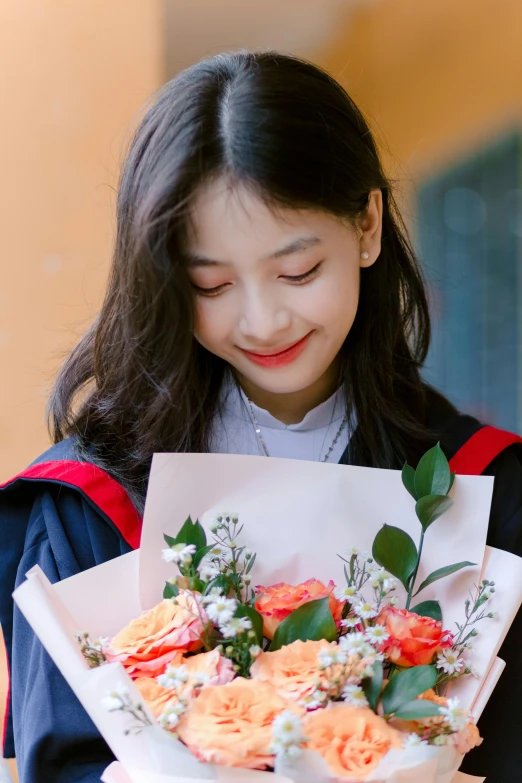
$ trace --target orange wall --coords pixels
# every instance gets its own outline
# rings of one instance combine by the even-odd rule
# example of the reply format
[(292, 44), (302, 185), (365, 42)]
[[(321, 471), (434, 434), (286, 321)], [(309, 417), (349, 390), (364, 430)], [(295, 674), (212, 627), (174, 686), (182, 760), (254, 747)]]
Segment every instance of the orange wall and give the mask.
[(110, 254), (115, 186), (122, 145), (144, 100), (163, 82), (162, 0), (77, 0), (68, 3), (55, 0), (4, 0), (0, 5), (0, 103), (2, 110), (0, 129), (1, 181), (0, 210), (0, 481), (23, 467), (49, 445), (43, 416), (45, 401), (53, 373), (68, 348), (83, 331), (100, 303)]
[(517, 0), (374, 0), (352, 7), (334, 40), (323, 51), (316, 54), (316, 60), (337, 76), (377, 127), (392, 152), (388, 159), (393, 172), (405, 172), (416, 178), (516, 124), (521, 125), (522, 109), (522, 1)]

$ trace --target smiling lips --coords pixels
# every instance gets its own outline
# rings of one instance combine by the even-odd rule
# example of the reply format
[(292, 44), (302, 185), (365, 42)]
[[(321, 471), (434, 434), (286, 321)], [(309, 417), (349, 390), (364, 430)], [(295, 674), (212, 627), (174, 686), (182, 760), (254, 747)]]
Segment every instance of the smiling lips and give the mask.
[(241, 349), (248, 359), (258, 365), (269, 368), (281, 367), (289, 364), (297, 359), (303, 351), (311, 335), (311, 332), (300, 340), (282, 351), (270, 354), (261, 354)]

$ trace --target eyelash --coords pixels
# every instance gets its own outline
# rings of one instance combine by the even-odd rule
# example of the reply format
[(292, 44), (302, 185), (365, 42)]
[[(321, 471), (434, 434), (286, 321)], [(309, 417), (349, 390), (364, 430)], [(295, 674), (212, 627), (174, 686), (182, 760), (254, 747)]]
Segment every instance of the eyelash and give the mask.
[[(317, 273), (324, 262), (321, 261), (305, 273), (295, 276), (282, 276), (283, 279), (294, 284), (302, 284), (313, 278)], [(219, 295), (226, 288), (228, 284), (224, 284), (216, 287), (207, 289), (194, 285), (193, 286), (198, 295), (209, 297), (214, 297)]]

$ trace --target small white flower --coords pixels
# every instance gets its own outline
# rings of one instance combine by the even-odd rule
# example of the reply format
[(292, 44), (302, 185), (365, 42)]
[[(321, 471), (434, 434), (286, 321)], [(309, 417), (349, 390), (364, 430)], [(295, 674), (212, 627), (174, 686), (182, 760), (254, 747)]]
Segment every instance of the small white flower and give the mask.
[(249, 648), (249, 652), (252, 658), (257, 658), (260, 654), (262, 651), (260, 646), (258, 645), (253, 645)]
[(394, 606), (397, 604), (398, 600), (398, 598), (394, 596), (389, 600), (389, 604), (390, 606)]
[(162, 549), (162, 557), (164, 561), (168, 563), (173, 562), (179, 564), (190, 564), (192, 557), (196, 551), (196, 546), (192, 544), (188, 545), (180, 543), (166, 549)]
[(403, 748), (408, 748), (424, 746), (428, 745), (428, 742), (416, 734), (411, 732), (403, 741)]
[(337, 658), (336, 654), (332, 648), (327, 648), (319, 651), (318, 656), (318, 660), (320, 669), (325, 669), (333, 665), (337, 662)]
[(353, 597), (357, 595), (357, 589), (353, 586), (347, 585), (343, 587), (339, 587), (335, 588), (334, 592), (334, 596), (340, 601), (352, 601)]
[(380, 625), (375, 625), (375, 626), (366, 628), (365, 633), (365, 637), (370, 643), (379, 645), (384, 642), (389, 638), (389, 634), (384, 626)]
[(208, 582), (218, 576), (220, 572), (219, 568), (211, 561), (205, 558), (201, 563), (198, 569), (200, 577), (203, 581)]
[(242, 617), (234, 618), (233, 616), (231, 619), (220, 625), (220, 630), (225, 638), (234, 638), (244, 632), (252, 629), (252, 623), (248, 618)]
[(93, 643), (93, 647), (97, 650), (101, 652), (108, 648), (110, 643), (110, 638), (108, 637), (100, 637)]
[(165, 688), (172, 688), (176, 689), (187, 682), (189, 678), (189, 674), (185, 665), (177, 667), (168, 665), (164, 673), (156, 677), (158, 684)]
[(223, 596), (218, 596), (211, 602), (207, 603), (206, 610), (209, 619), (215, 623), (222, 624), (229, 622), (233, 617), (237, 607), (237, 603), (235, 599), (229, 599)]
[(436, 669), (441, 669), (447, 674), (459, 673), (465, 665), (465, 661), (461, 658), (459, 656), (457, 652), (450, 649), (444, 650), (437, 657)]
[(203, 672), (197, 672), (192, 675), (191, 680), (191, 685), (196, 689), (204, 687), (208, 682), (210, 678), (208, 674)]
[(448, 744), (449, 744), (449, 737), (446, 735), (441, 734), (436, 736), (433, 740), (433, 745), (438, 746), (444, 746)]
[(179, 702), (167, 705), (159, 717), (159, 722), (163, 729), (172, 729), (176, 727), (182, 714), (186, 709), (184, 705)]
[(350, 706), (363, 707), (368, 706), (368, 702), (362, 689), (359, 685), (349, 684), (343, 687), (342, 696), (346, 704)]
[(341, 627), (349, 629), (352, 629), (360, 625), (360, 618), (356, 617), (351, 617), (341, 620)]
[(224, 548), (221, 545), (217, 544), (210, 550), (211, 551), (207, 554), (214, 559), (218, 559), (223, 556), (224, 552)]
[(340, 638), (339, 645), (343, 651), (350, 655), (357, 655), (361, 657), (374, 656), (375, 654), (375, 648), (366, 640), (364, 632), (356, 632), (354, 633), (350, 633)]
[(397, 584), (397, 580), (387, 571), (381, 567), (377, 567), (372, 572), (372, 587), (377, 588), (375, 589), (381, 588), (384, 593), (389, 592), (395, 588)]
[(109, 712), (122, 709), (124, 700), (129, 696), (128, 688), (121, 682), (116, 684), (115, 688), (112, 691), (108, 691), (101, 701), (103, 707)]
[(459, 708), (459, 700), (456, 698), (449, 698), (447, 706), (439, 706), (439, 714), (444, 717), (449, 726), (452, 731), (458, 731), (466, 726), (469, 720), (467, 713)]
[(356, 614), (363, 619), (371, 619), (377, 616), (378, 613), (371, 603), (361, 601), (361, 602), (354, 607)]
[(314, 710), (324, 706), (327, 696), (325, 693), (319, 690), (315, 690), (312, 694), (306, 695), (299, 703), (308, 710)]
[(289, 710), (283, 710), (274, 720), (272, 724), (274, 742), (286, 746), (297, 744), (303, 742), (303, 731), (302, 722), (299, 716)]
[(224, 597), (223, 590), (219, 587), (213, 587), (202, 599), (201, 603), (206, 604), (211, 603), (215, 601)]

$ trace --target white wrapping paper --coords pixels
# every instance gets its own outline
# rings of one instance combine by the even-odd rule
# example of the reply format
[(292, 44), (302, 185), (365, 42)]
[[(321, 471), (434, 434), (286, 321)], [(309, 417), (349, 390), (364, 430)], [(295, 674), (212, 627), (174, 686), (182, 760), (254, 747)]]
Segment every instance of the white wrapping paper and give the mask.
[[(329, 783), (334, 780), (320, 757), (306, 750), (307, 771), (281, 767), (276, 774), (232, 769), (199, 763), (182, 745), (156, 727), (125, 736), (129, 716), (119, 712), (106, 712), (100, 702), (105, 693), (124, 683), (135, 699), (142, 700), (119, 663), (88, 670), (73, 638), (77, 630), (89, 630), (92, 639), (115, 634), (132, 619), (161, 600), (164, 581), (173, 574), (173, 567), (160, 560), (164, 532), (174, 536), (189, 513), (208, 529), (213, 517), (221, 511), (237, 512), (245, 524), (240, 542), (258, 553), (253, 572), (254, 584), (284, 580), (295, 584), (310, 577), (343, 582), (342, 562), (335, 556), (354, 546), (369, 551), (375, 534), (385, 522), (403, 528), (418, 542), (420, 530), (413, 502), (402, 486), (400, 472), (294, 461), (227, 455), (155, 455), (149, 485), (141, 549), (51, 586), (39, 568), (32, 569), (13, 597), (119, 760), (104, 773), (105, 783), (178, 783), (211, 780), (252, 783)], [(491, 609), (499, 611), (499, 621), (483, 621), (473, 654), (482, 664), (481, 677), (458, 682), (465, 705), (480, 714), (503, 667), (495, 656), (522, 599), (522, 560), (485, 546), (493, 479), (485, 477), (458, 477), (452, 492), (455, 507), (429, 528), (419, 580), (436, 568), (466, 559), (478, 564), (431, 586), (416, 600), (439, 599), (443, 608), (446, 629), (452, 630), (452, 620), (462, 619), (465, 594), (484, 576), (495, 581), (498, 589)], [(399, 755), (401, 769), (397, 769), (397, 751), (390, 752), (369, 780), (375, 783), (459, 783), (473, 779), (456, 772), (462, 757), (451, 755), (448, 748), (415, 748)]]

